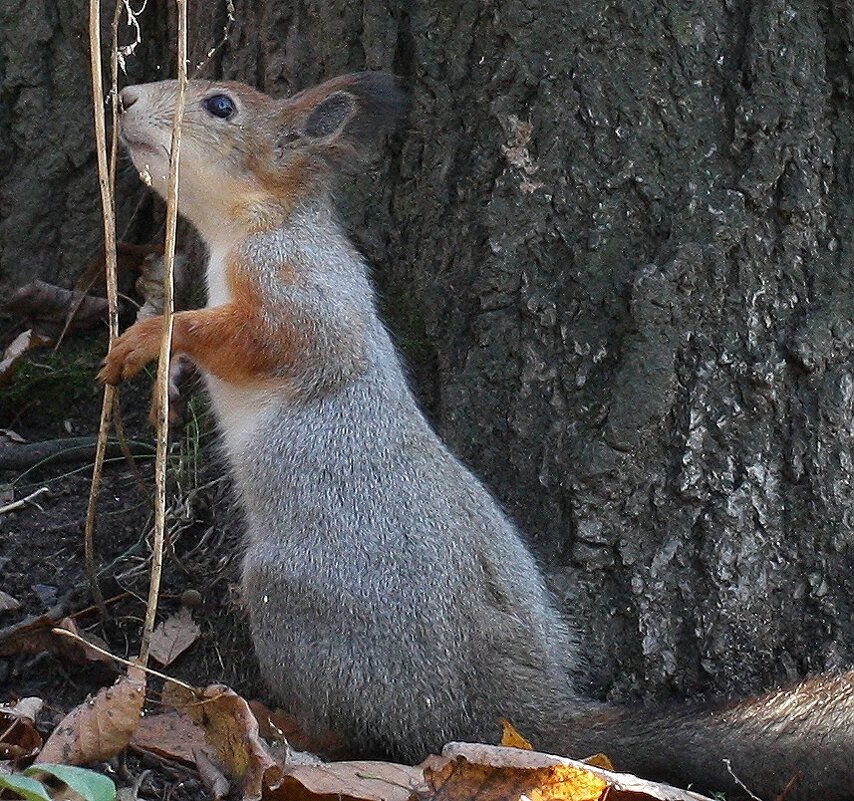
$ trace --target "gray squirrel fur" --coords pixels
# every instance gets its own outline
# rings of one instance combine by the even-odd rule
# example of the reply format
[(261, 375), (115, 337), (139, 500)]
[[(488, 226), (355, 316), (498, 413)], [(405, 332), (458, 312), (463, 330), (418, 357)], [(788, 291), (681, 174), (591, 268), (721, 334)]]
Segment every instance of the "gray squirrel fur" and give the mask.
[[(247, 527), (242, 585), (261, 671), (275, 699), (312, 728), (335, 731), (359, 755), (415, 762), (452, 740), (497, 741), (502, 717), (510, 720), (538, 749), (580, 758), (604, 750), (622, 770), (715, 790), (737, 791), (733, 775), (770, 800), (798, 772), (804, 778), (786, 799), (846, 799), (854, 769), (854, 684), (852, 673), (814, 678), (792, 688), (716, 710), (686, 708), (621, 708), (586, 699), (575, 689), (585, 661), (571, 626), (560, 613), (523, 538), (481, 482), (452, 455), (428, 424), (409, 388), (398, 355), (380, 319), (365, 262), (349, 242), (333, 211), (328, 179), (342, 161), (352, 160), (375, 134), (393, 127), (405, 103), (394, 79), (380, 73), (363, 73), (334, 80), (282, 102), (236, 84), (190, 83), (185, 114), (181, 211), (196, 225), (210, 248), (208, 313), (235, 303), (234, 269), (247, 270), (257, 291), (259, 333), (236, 328), (237, 339), (255, 338), (260, 352), (272, 352), (264, 331), (296, 343), (258, 381), (236, 380), (198, 340), (202, 317), (188, 318), (178, 345), (205, 370)], [(153, 174), (155, 189), (164, 194), (163, 158), (138, 143), (167, 141), (175, 94), (174, 81), (124, 90), (123, 137), (137, 166)], [(116, 383), (152, 356), (133, 326), (112, 350), (101, 378)], [(202, 105), (214, 90), (233, 98), (237, 122), (206, 117)], [(244, 192), (234, 224), (220, 196)], [(216, 200), (204, 189), (219, 158)], [(282, 176), (307, 176), (296, 191)]]

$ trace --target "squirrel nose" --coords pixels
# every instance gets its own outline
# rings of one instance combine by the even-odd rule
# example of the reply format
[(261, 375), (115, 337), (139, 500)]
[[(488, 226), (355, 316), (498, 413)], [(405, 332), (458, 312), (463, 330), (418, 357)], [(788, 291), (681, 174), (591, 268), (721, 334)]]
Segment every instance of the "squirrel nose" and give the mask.
[(131, 86), (132, 87), (125, 87), (119, 94), (119, 106), (121, 111), (127, 111), (139, 98), (139, 93), (136, 88)]

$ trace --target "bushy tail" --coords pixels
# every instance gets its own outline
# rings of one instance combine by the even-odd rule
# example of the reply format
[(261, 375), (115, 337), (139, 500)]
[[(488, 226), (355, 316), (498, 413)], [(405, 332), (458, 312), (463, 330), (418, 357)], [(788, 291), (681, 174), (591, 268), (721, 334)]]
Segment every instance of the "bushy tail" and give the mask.
[(708, 792), (725, 792), (727, 799), (746, 797), (749, 792), (765, 801), (783, 798), (787, 801), (841, 801), (854, 798), (854, 670), (840, 675), (820, 675), (788, 689), (780, 690), (715, 710), (699, 710), (695, 708), (626, 708), (604, 705), (574, 718), (569, 751), (572, 755), (605, 752), (620, 770)]

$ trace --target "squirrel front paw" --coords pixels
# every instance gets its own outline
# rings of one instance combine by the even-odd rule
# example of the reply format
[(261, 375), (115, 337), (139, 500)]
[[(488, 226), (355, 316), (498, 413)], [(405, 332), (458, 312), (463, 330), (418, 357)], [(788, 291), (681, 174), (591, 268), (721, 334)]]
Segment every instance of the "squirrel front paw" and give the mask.
[(97, 377), (99, 382), (115, 385), (136, 375), (144, 366), (158, 357), (161, 317), (155, 317), (136, 323), (116, 339), (105, 359)]

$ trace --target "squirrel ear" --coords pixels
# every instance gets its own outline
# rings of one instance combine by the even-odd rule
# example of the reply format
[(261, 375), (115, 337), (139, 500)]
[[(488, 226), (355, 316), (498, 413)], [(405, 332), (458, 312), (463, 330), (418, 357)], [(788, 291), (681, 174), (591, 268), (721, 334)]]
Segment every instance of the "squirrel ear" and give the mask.
[(297, 117), (297, 129), (302, 138), (320, 145), (327, 144), (334, 150), (342, 146), (359, 150), (377, 140), (397, 127), (407, 108), (407, 97), (396, 77), (383, 72), (363, 72), (338, 77), (296, 95), (287, 102), (287, 106)]
[(343, 91), (335, 91), (322, 100), (309, 114), (303, 125), (303, 132), (305, 136), (315, 139), (322, 139), (342, 132), (347, 123), (356, 111), (356, 99), (348, 93)]

